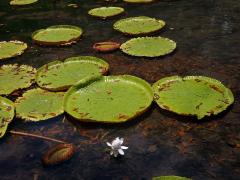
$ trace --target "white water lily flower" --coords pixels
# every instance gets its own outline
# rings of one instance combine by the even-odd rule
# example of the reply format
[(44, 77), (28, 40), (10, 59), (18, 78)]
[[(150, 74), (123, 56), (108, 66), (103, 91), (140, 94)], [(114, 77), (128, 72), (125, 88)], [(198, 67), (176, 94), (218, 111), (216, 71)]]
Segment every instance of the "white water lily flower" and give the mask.
[(124, 139), (122, 138), (116, 137), (118, 138), (115, 138), (112, 142), (112, 143), (107, 142), (107, 145), (112, 148), (111, 149), (110, 155), (114, 155), (112, 156), (116, 157), (119, 155), (117, 154), (124, 155), (124, 151), (122, 151), (128, 149), (128, 147), (124, 146), (122, 146)]

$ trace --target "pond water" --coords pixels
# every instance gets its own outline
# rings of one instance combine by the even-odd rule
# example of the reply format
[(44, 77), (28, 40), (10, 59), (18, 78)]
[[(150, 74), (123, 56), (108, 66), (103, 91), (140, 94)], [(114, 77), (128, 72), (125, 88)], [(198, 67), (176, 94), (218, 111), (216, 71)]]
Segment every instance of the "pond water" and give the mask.
[[(39, 0), (40, 2), (32, 5), (21, 7), (10, 7), (7, 0), (0, 0), (0, 40), (21, 40), (28, 43), (29, 48), (22, 56), (1, 62), (0, 65), (15, 63), (32, 65), (37, 68), (51, 61), (79, 55), (90, 55), (104, 58), (110, 65), (110, 74), (114, 75), (121, 74), (129, 74), (138, 76), (152, 83), (163, 77), (174, 75), (203, 75), (215, 78), (221, 81), (233, 91), (235, 98), (235, 103), (226, 111), (217, 116), (205, 119), (200, 122), (193, 118), (179, 116), (161, 109), (154, 103), (145, 114), (128, 123), (117, 125), (104, 125), (80, 123), (65, 114), (51, 120), (39, 123), (24, 122), (15, 118), (9, 129), (43, 135), (60, 139), (73, 143), (77, 146), (77, 151), (71, 160), (63, 164), (51, 167), (42, 166), (41, 159), (44, 152), (55, 143), (7, 134), (0, 142), (0, 180), (21, 179), (21, 180), (30, 179), (38, 180), (53, 179), (59, 180), (64, 179), (101, 179), (105, 180), (112, 179), (123, 180), (134, 179), (149, 179), (153, 176), (168, 175), (176, 175), (189, 177), (195, 180), (222, 179), (232, 180), (240, 178), (240, 151), (235, 146), (240, 144), (240, 58), (240, 1), (232, 0), (190, 0), (160, 1), (151, 4), (137, 5), (126, 4), (121, 1), (111, 2), (96, 0)], [(144, 15), (165, 20), (167, 24), (165, 29), (155, 34), (170, 38), (177, 42), (177, 50), (169, 56), (158, 58), (136, 58), (125, 55), (119, 51), (106, 54), (96, 53), (91, 46), (96, 42), (110, 40), (122, 43), (130, 38), (113, 30), (112, 25), (119, 18)], [(31, 34), (35, 30), (57, 24), (65, 24), (81, 26), (84, 30), (83, 38), (77, 43), (69, 47), (42, 47), (32, 43)], [(92, 8), (110, 5), (125, 7), (126, 13), (110, 20), (102, 20), (88, 16), (87, 11)], [(125, 138), (125, 145), (129, 147), (124, 157), (115, 159), (106, 152), (106, 142), (112, 140), (117, 136)], [(68, 7), (72, 2), (78, 4), (78, 8)]]

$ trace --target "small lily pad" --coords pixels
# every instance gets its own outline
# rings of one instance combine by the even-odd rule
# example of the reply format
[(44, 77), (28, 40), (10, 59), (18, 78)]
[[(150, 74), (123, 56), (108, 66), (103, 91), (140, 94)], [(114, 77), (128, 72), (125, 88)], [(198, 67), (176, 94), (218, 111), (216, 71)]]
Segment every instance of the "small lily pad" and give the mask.
[(2, 138), (6, 132), (7, 128), (8, 128), (8, 124), (13, 120), (15, 114), (14, 110), (14, 106), (13, 102), (8, 99), (4, 98), (5, 97), (0, 97), (0, 138)]
[(74, 57), (66, 59), (65, 62), (57, 61), (55, 61), (45, 65), (39, 69), (38, 69), (36, 77), (36, 81), (37, 83), (41, 88), (53, 91), (67, 90), (66, 89), (75, 84), (80, 80), (89, 77), (97, 75), (101, 75), (107, 73), (107, 72), (109, 68), (109, 64), (100, 58), (87, 56), (80, 56), (78, 57)]
[(0, 42), (0, 60), (9, 58), (14, 57), (20, 55), (24, 52), (25, 49), (27, 49), (27, 44), (23, 42), (19, 41), (4, 41)]
[(74, 146), (71, 144), (60, 144), (56, 146), (55, 146), (46, 152), (43, 157), (43, 163), (46, 165), (54, 165), (59, 164), (70, 159), (73, 156), (74, 152)]
[(10, 5), (27, 5), (32, 4), (39, 1), (37, 0), (11, 0), (10, 3)]
[(25, 88), (30, 87), (33, 82), (35, 81), (35, 77), (36, 69), (30, 66), (24, 65), (12, 64), (8, 64), (10, 65), (4, 65), (0, 67), (0, 94), (2, 95), (6, 95), (10, 94), (16, 90)]
[(120, 45), (120, 44), (115, 42), (109, 41), (105, 42), (99, 42), (94, 44), (93, 47), (96, 51), (101, 52), (111, 52), (116, 50), (119, 49)]
[(232, 93), (230, 89), (226, 88), (222, 83), (217, 80), (208, 77), (200, 76), (187, 76), (185, 77), (174, 76), (170, 77), (164, 78), (153, 84), (154, 98), (157, 103), (161, 108), (174, 112), (178, 114), (183, 115), (197, 116), (198, 119), (202, 119), (206, 116), (215, 115), (223, 111), (230, 105), (234, 102), (234, 98)]
[(146, 111), (147, 108), (151, 105), (153, 98), (153, 94), (150, 85), (145, 81), (137, 77), (128, 75), (123, 75), (119, 76), (98, 76), (80, 81), (77, 85), (72, 86), (67, 92), (64, 99), (64, 108), (66, 112), (75, 118), (81, 121), (93, 122), (110, 123), (119, 123), (127, 121), (134, 118), (139, 115)]
[(157, 20), (157, 19), (144, 16), (140, 16), (138, 17), (133, 17), (119, 20), (113, 25), (114, 29), (121, 32), (125, 34), (134, 35), (141, 35), (155, 32), (161, 29), (165, 26), (165, 22), (161, 20)]
[(165, 55), (171, 53), (176, 47), (176, 43), (173, 41), (167, 38), (159, 37), (141, 37), (137, 38), (134, 38), (124, 43), (120, 46), (120, 49), (125, 53), (129, 55), (141, 57), (156, 57)]
[(42, 45), (65, 45), (69, 45), (79, 40), (83, 32), (81, 28), (76, 26), (64, 25), (58, 25), (54, 26), (51, 26), (45, 29), (41, 29), (36, 31), (32, 34), (32, 38), (35, 43)]
[(157, 0), (123, 0), (124, 2), (131, 3), (150, 3), (155, 1)]
[(22, 97), (19, 97), (15, 102), (16, 112), (16, 116), (19, 118), (29, 121), (37, 121), (44, 120), (55, 117), (63, 113), (63, 99), (64, 93), (62, 92), (51, 92), (38, 88), (36, 89), (32, 89), (25, 92)]
[(152, 180), (190, 180), (192, 179), (184, 177), (176, 176), (159, 176), (157, 177), (153, 177)]
[(120, 7), (98, 7), (100, 8), (96, 8), (89, 10), (88, 14), (92, 16), (99, 17), (104, 19), (106, 18), (115, 16), (120, 14), (124, 12), (124, 9)]

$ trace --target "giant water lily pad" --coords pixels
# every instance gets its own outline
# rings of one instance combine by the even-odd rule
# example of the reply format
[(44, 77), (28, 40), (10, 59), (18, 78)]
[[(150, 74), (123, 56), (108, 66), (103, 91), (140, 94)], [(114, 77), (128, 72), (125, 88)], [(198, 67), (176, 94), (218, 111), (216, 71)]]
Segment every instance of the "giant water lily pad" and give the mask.
[(144, 16), (141, 16), (137, 17), (133, 17), (120, 20), (113, 24), (114, 29), (123, 33), (133, 35), (139, 35), (144, 34), (151, 33), (155, 32), (159, 30), (165, 26), (165, 22), (161, 20), (157, 20), (157, 19)]
[(156, 1), (154, 0), (123, 0), (124, 2), (131, 3), (150, 3)]
[(38, 1), (39, 0), (11, 0), (10, 3), (10, 5), (25, 5), (32, 4)]
[(110, 17), (118, 15), (124, 12), (124, 9), (120, 7), (98, 7), (100, 8), (95, 8), (90, 10), (88, 13), (89, 15), (97, 17), (104, 18), (104, 19)]
[(190, 180), (192, 179), (184, 177), (176, 176), (159, 176), (157, 177), (153, 177), (152, 180)]
[(156, 57), (165, 55), (171, 53), (176, 47), (176, 43), (173, 41), (167, 38), (159, 37), (141, 37), (139, 38), (134, 38), (122, 44), (120, 48), (123, 52), (129, 55), (141, 57)]
[(67, 113), (79, 120), (84, 121), (92, 122), (111, 123), (117, 123), (124, 122), (133, 118), (141, 114), (151, 105), (153, 98), (153, 94), (150, 85), (145, 81), (141, 79), (134, 76), (126, 75), (120, 76), (97, 76), (93, 78), (85, 79), (81, 81), (76, 85), (70, 88), (66, 94), (64, 100), (64, 108)]
[(51, 118), (52, 118), (63, 113), (63, 99), (64, 93), (62, 92), (51, 92), (38, 88), (36, 89), (32, 89), (25, 92), (22, 97), (20, 97), (15, 101), (16, 111), (16, 116), (19, 118), (24, 119), (28, 121), (36, 121), (45, 120)]
[(80, 56), (78, 57), (74, 57), (66, 59), (65, 62), (57, 61), (55, 61), (46, 65), (45, 65), (39, 69), (38, 68), (36, 79), (37, 84), (42, 88), (54, 91), (65, 90), (76, 83), (81, 79), (97, 75), (105, 74), (108, 71), (109, 67), (108, 63), (103, 60), (99, 58), (88, 56)]
[(3, 97), (0, 97), (0, 138), (3, 137), (7, 129), (9, 123), (13, 120), (14, 116), (14, 106), (13, 102)]
[(0, 94), (2, 95), (6, 95), (10, 94), (16, 90), (26, 88), (30, 86), (35, 81), (35, 77), (36, 69), (30, 66), (25, 65), (11, 64), (9, 65), (4, 65), (0, 67)]
[(37, 31), (36, 31), (32, 34), (32, 38), (37, 44), (44, 45), (69, 45), (77, 41), (81, 36), (83, 32), (81, 28), (76, 26), (64, 25), (57, 25), (55, 26), (51, 26), (45, 29), (41, 29)]
[(202, 119), (203, 117), (217, 114), (225, 110), (229, 105), (233, 103), (234, 99), (233, 95), (230, 89), (226, 88), (222, 83), (214, 79), (202, 76), (187, 76), (185, 77), (173, 76), (171, 77), (164, 78), (154, 83), (153, 88), (155, 100), (160, 107), (167, 110), (174, 112), (181, 115), (186, 115), (197, 116), (198, 119)]
[(20, 41), (3, 41), (1, 42), (0, 43), (0, 60), (3, 59), (14, 57), (22, 54), (27, 47), (27, 44)]

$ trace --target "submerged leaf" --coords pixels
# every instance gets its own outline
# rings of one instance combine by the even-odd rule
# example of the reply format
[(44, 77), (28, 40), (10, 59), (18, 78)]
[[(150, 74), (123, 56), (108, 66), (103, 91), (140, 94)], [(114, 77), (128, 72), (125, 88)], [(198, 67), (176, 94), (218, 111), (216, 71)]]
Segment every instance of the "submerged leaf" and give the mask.
[(9, 123), (13, 120), (15, 112), (14, 111), (14, 106), (13, 102), (8, 99), (4, 98), (5, 97), (0, 97), (0, 138), (3, 137), (7, 129)]
[(150, 85), (145, 81), (137, 77), (128, 75), (123, 75), (121, 76), (102, 76), (82, 80), (76, 85), (75, 85), (69, 89), (65, 96), (64, 103), (64, 107), (65, 111), (75, 118), (79, 119), (81, 121), (97, 122), (106, 123), (117, 123), (124, 122), (133, 118), (145, 112), (147, 108), (151, 105), (153, 98), (153, 94)]
[(230, 105), (233, 103), (234, 99), (233, 95), (230, 89), (226, 88), (222, 83), (214, 79), (202, 76), (187, 76), (185, 77), (173, 76), (171, 77), (163, 78), (158, 81), (153, 85), (153, 89), (155, 97), (155, 100), (160, 107), (167, 110), (174, 112), (181, 115), (186, 115), (197, 116), (198, 119), (202, 119), (203, 117), (217, 114), (223, 111)]
[(43, 163), (46, 165), (55, 165), (63, 162), (68, 160), (73, 156), (74, 152), (74, 146), (71, 144), (61, 144), (54, 147), (47, 151), (45, 155), (43, 157)]
[(184, 177), (176, 176), (159, 176), (157, 177), (153, 177), (152, 180), (190, 180), (192, 179)]
[(103, 52), (111, 52), (115, 50), (119, 49), (120, 45), (120, 44), (115, 42), (109, 41), (105, 42), (99, 42), (94, 44), (93, 47), (96, 51)]

